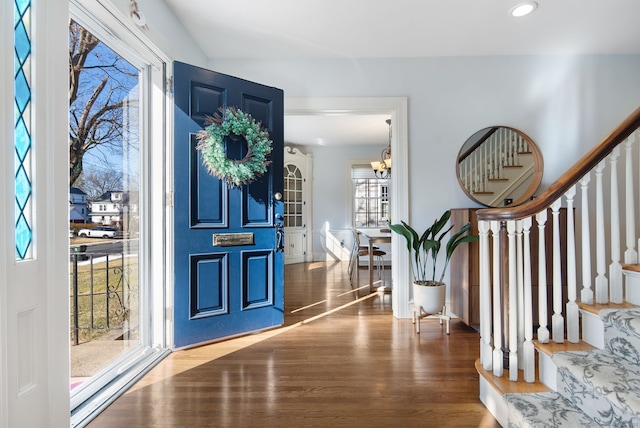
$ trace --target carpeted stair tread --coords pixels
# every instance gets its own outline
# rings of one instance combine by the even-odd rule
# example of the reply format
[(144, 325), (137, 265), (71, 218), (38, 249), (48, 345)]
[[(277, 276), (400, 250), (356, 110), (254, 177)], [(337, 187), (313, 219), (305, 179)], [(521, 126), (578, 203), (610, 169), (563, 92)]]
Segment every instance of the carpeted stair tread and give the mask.
[(625, 359), (636, 366), (640, 366), (640, 308), (619, 310), (611, 309), (602, 310), (599, 314), (603, 322), (604, 328), (605, 349), (615, 355)]
[(506, 394), (505, 397), (508, 407), (508, 428), (523, 428), (528, 427), (537, 428), (570, 427), (570, 428), (579, 427), (593, 428), (601, 426), (583, 412), (576, 406), (556, 392), (547, 392), (543, 393), (515, 394)]
[(596, 422), (604, 426), (640, 427), (640, 367), (629, 362), (605, 350), (595, 350), (591, 351), (575, 351), (554, 353), (552, 359), (558, 369), (557, 386), (558, 392), (581, 409)]

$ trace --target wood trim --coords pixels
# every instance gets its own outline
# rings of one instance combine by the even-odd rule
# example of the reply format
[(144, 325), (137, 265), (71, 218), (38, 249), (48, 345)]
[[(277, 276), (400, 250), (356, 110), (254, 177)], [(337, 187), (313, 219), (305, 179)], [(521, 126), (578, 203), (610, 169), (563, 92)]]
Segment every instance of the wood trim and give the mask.
[(640, 272), (640, 264), (629, 264), (621, 263), (623, 270), (631, 271), (636, 272)]
[(628, 309), (637, 308), (637, 306), (633, 304), (629, 303), (625, 301), (625, 302), (619, 304), (608, 302), (610, 303), (601, 304), (595, 303), (590, 305), (581, 302), (577, 302), (578, 306), (579, 306), (580, 310), (597, 315), (598, 315), (601, 310), (606, 309)]
[(502, 377), (495, 376), (492, 372), (485, 370), (478, 359), (475, 364), (475, 367), (479, 375), (488, 381), (499, 394), (503, 396), (509, 393), (539, 393), (552, 391), (551, 389), (545, 385), (536, 377), (536, 381), (532, 383), (521, 381), (514, 382), (509, 380), (509, 370), (505, 369)]
[(549, 342), (547, 343), (541, 343), (536, 340), (533, 341), (535, 347), (539, 352), (543, 353), (548, 356), (551, 357), (553, 353), (559, 352), (574, 351), (588, 351), (597, 349), (597, 348), (585, 342), (573, 343), (566, 341), (562, 343)]
[(587, 153), (535, 199), (518, 206), (483, 209), (477, 211), (478, 220), (485, 221), (493, 220), (498, 221), (514, 220), (529, 217), (547, 208), (590, 171), (601, 161), (606, 158), (613, 149), (622, 142), (634, 131), (640, 127), (640, 106), (617, 127)]

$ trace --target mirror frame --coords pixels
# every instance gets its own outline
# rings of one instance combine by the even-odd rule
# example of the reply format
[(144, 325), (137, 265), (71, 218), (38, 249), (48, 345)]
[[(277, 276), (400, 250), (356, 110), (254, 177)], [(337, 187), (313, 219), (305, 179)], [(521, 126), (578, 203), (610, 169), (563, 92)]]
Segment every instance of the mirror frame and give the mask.
[(464, 143), (458, 153), (456, 160), (456, 177), (461, 188), (469, 198), (481, 205), (491, 207), (500, 207), (505, 205), (489, 205), (478, 200), (469, 189), (466, 188), (462, 179), (459, 165), (461, 156), (473, 149), (476, 145), (480, 145), (485, 141), (479, 141), (475, 142), (468, 147), (464, 147), (472, 141), (473, 137), (481, 132), (486, 130), (503, 128), (508, 129), (522, 137), (527, 143), (533, 156), (534, 169), (532, 178), (524, 193), (507, 206), (514, 206), (522, 204), (533, 197), (539, 186), (542, 180), (543, 172), (543, 160), (542, 155), (538, 147), (530, 137), (518, 129), (507, 126), (500, 126), (489, 126), (481, 129), (470, 136)]

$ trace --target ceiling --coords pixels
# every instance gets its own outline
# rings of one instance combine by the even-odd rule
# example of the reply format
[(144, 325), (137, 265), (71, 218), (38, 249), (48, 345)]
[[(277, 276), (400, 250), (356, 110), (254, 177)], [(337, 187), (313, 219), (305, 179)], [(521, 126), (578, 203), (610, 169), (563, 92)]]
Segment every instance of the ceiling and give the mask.
[(286, 116), (284, 125), (285, 143), (307, 146), (320, 146), (355, 145), (373, 144), (383, 147), (389, 144), (389, 126), (386, 121), (391, 115), (348, 115), (330, 116), (305, 115), (301, 116)]
[[(640, 54), (640, 0), (536, 0), (539, 6), (535, 12), (522, 18), (512, 18), (507, 11), (522, 0), (304, 0), (164, 0), (205, 54), (211, 58), (379, 58), (502, 55)], [(346, 144), (355, 139), (386, 145), (389, 131), (383, 117), (321, 117), (287, 116), (285, 123), (285, 141), (298, 144)], [(337, 134), (340, 129), (350, 130), (362, 129), (351, 136)], [(348, 122), (348, 118), (366, 123)]]

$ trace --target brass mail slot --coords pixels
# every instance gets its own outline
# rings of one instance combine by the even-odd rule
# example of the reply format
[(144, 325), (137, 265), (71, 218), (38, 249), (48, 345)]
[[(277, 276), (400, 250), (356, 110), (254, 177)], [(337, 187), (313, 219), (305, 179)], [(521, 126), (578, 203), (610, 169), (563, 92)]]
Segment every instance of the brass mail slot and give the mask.
[(213, 246), (220, 246), (222, 247), (231, 246), (254, 245), (254, 233), (229, 233), (227, 234), (213, 234)]

